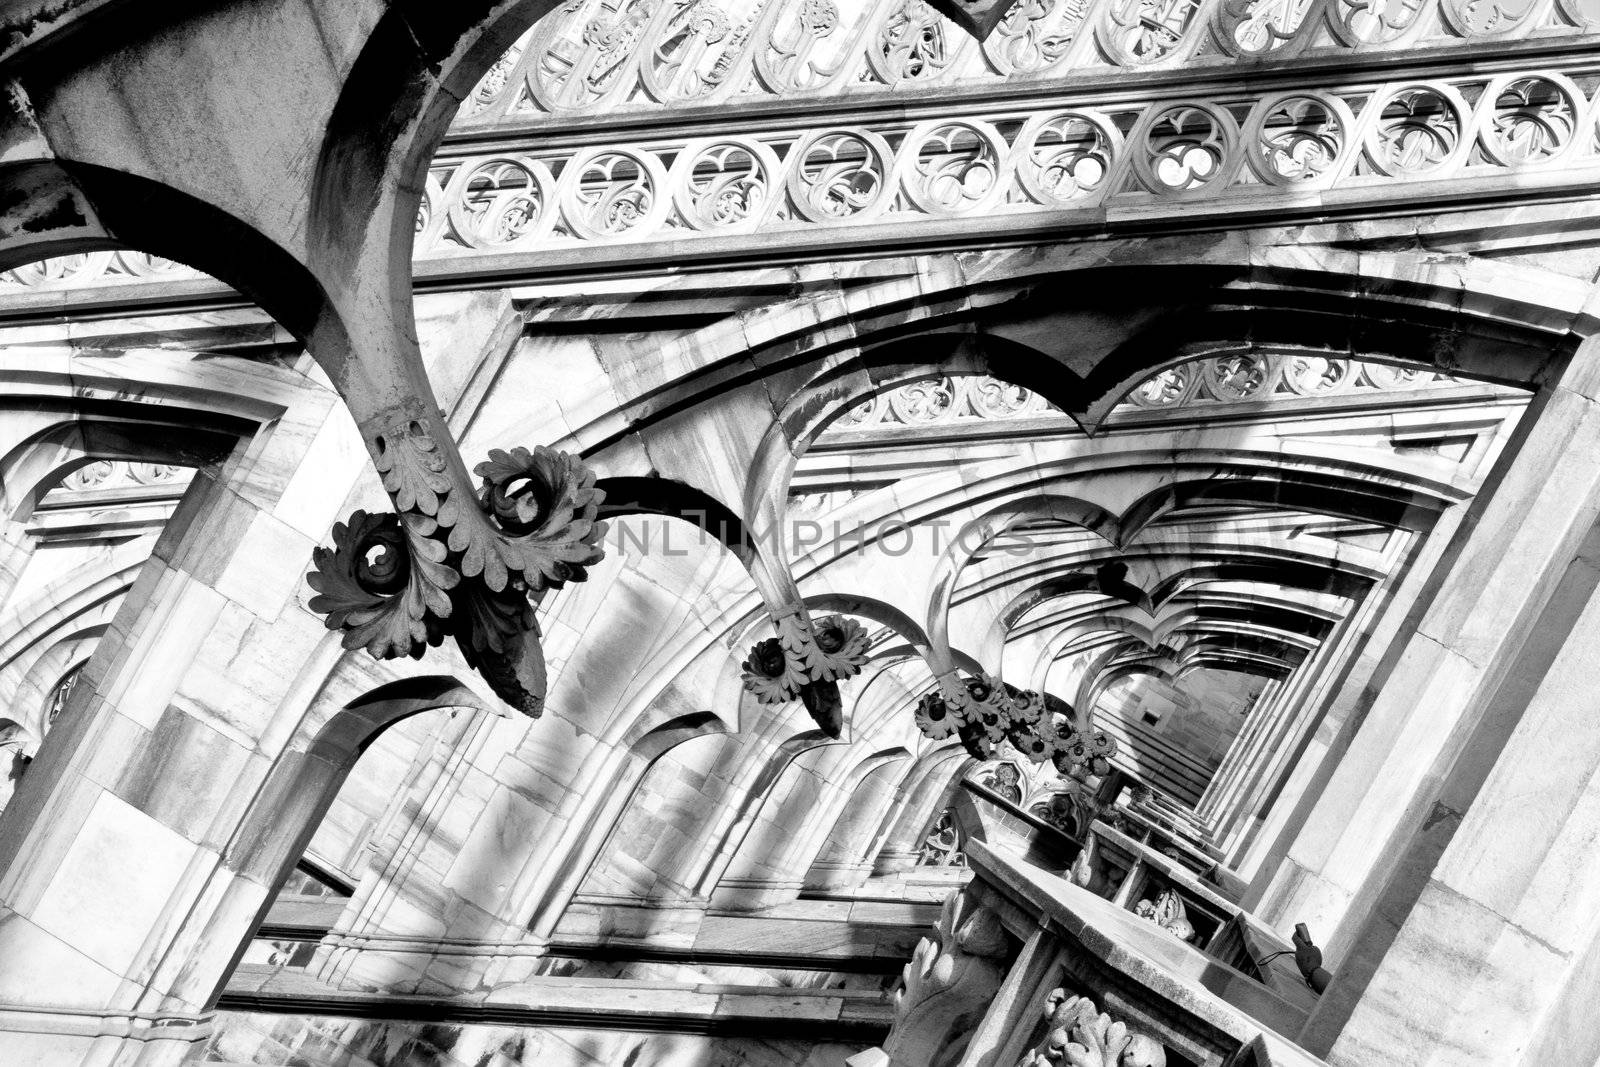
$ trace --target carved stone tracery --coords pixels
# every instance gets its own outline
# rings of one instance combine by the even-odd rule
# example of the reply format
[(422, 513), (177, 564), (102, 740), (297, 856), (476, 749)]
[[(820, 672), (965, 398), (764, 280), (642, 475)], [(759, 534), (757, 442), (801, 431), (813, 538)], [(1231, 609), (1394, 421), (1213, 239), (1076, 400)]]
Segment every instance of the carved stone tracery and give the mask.
[[(661, 3), (656, 0), (577, 0), (546, 19), (503, 57), (480, 82), (459, 122), (471, 127), (508, 119), (539, 119), (618, 108), (655, 109), (735, 97), (830, 93), (893, 92), (928, 82), (1004, 85), (1068, 72), (1117, 71), (1186, 62), (1206, 66), (1277, 54), (1335, 55), (1427, 45), (1436, 48), (1525, 35), (1568, 36), (1585, 31), (1589, 18), (1578, 0), (1549, 5), (1520, 0), (1491, 4), (1460, 0), (1338, 0), (1324, 5), (1298, 0), (1003, 0), (913, 0), (840, 6), (833, 0), (734, 0)], [(959, 23), (981, 22), (976, 47)]]

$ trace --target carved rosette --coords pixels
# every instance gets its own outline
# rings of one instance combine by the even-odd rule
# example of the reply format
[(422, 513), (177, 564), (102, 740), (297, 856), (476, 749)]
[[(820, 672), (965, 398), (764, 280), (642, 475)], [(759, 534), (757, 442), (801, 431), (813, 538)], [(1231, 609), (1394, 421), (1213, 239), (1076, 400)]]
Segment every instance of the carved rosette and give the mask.
[(794, 700), (805, 681), (804, 675), (792, 666), (778, 638), (767, 638), (755, 644), (742, 664), (742, 677), (745, 688), (763, 704), (779, 704)]
[(860, 623), (841, 615), (831, 615), (813, 620), (798, 606), (790, 606), (774, 617), (778, 636), (757, 643), (743, 664), (743, 678), (746, 688), (763, 703), (781, 703), (798, 699), (806, 686), (839, 681), (859, 674), (867, 662), (868, 635)]
[(346, 522), (333, 526), (334, 548), (319, 547), (313, 551), (313, 570), (307, 580), (317, 594), (308, 603), (313, 610), (325, 614), (327, 628), (346, 630), (342, 643), (346, 649), (364, 648), (375, 658), (420, 657), (425, 647), (440, 645), (451, 610), (449, 591), (459, 583), (459, 573), (445, 563), (446, 547), (433, 538), (438, 523), (419, 515), (370, 514), (357, 509)]
[(1095, 730), (1087, 735), (1071, 732), (1060, 738), (1052, 760), (1059, 773), (1069, 775), (1084, 772), (1102, 776), (1110, 772), (1110, 760), (1118, 750), (1117, 741), (1101, 730)]
[(1059, 987), (1050, 993), (1045, 1004), (1046, 1033), (1038, 1044), (1024, 1055), (1016, 1067), (1165, 1067), (1167, 1061), (1165, 1048), (1151, 1037), (1130, 1030), (1126, 1024), (1098, 1011), (1089, 998), (1070, 995)]
[(943, 740), (955, 733), (960, 723), (943, 698), (936, 692), (928, 692), (919, 700), (914, 716), (914, 722), (920, 732), (931, 740)]
[(963, 676), (955, 671), (940, 677), (939, 689), (920, 698), (914, 718), (919, 731), (932, 740), (942, 740), (955, 733), (974, 757), (988, 760), (998, 744), (1009, 741), (1018, 751), (1037, 764), (1055, 756), (1067, 745), (1052, 714), (1047, 714), (1043, 695), (995, 681), (987, 675)]
[(477, 469), (483, 485), (476, 495), (455, 488), (446, 455), (418, 416), (394, 424), (374, 441), (375, 464), (399, 514), (374, 515), (359, 511), (333, 529), (333, 548), (316, 548), (308, 583), (316, 593), (309, 607), (325, 615), (328, 629), (343, 630), (346, 649), (366, 648), (375, 658), (420, 657), (424, 648), (453, 634), (467, 660), (505, 701), (532, 717), (541, 714), (546, 685), (542, 648), (530, 595), (587, 578), (587, 567), (602, 559), (605, 524), (596, 518), (604, 496), (587, 466), (571, 455), (544, 447), (495, 450)]

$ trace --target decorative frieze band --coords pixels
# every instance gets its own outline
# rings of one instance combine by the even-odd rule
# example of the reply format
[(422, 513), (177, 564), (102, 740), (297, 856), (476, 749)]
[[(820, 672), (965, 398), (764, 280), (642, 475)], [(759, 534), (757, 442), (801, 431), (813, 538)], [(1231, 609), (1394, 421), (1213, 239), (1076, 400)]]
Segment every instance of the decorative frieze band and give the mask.
[[(1200, 407), (1227, 404), (1262, 404), (1305, 397), (1370, 394), (1462, 385), (1458, 379), (1427, 369), (1363, 361), (1294, 354), (1242, 353), (1179, 364), (1156, 374), (1134, 389), (1117, 407), (1118, 412)], [(907, 383), (877, 395), (851, 409), (832, 424), (829, 433), (907, 426), (913, 427), (1032, 418), (1067, 418), (1039, 394), (989, 376), (942, 376)]]
[(418, 228), (418, 255), (429, 258), (589, 245), (800, 233), (809, 229), (876, 223), (915, 225), (976, 216), (998, 229), (1009, 216), (1065, 224), (1124, 208), (1145, 218), (1196, 214), (1204, 203), (1230, 212), (1253, 200), (1269, 205), (1310, 192), (1382, 199), (1395, 186), (1417, 187), (1459, 179), (1499, 179), (1519, 188), (1543, 173), (1570, 181), (1600, 171), (1593, 78), (1547, 71), (1361, 86), (1313, 87), (1261, 96), (1187, 98), (1181, 94), (1109, 106), (1075, 105), (970, 112), (912, 124), (890, 121), (673, 141), (603, 145), (548, 152), (503, 152), (435, 162)]
[(975, 41), (920, 0), (573, 0), (540, 22), (495, 64), (464, 104), (455, 127), (464, 132), (497, 124), (554, 124), (565, 117), (727, 104), (745, 106), (778, 98), (854, 96), (914, 91), (930, 86), (1024, 85), (1087, 73), (1227, 65), (1249, 60), (1457, 46), (1536, 35), (1547, 38), (1583, 33), (1590, 15), (1581, 0), (1515, 0), (1491, 5), (1469, 0), (1400, 0), (1382, 5), (1365, 0), (1018, 0), (986, 41)]
[[(869, 123), (533, 150), (501, 150), (434, 161), (417, 221), (415, 251), (421, 276), (473, 270), (475, 256), (503, 274), (511, 257), (527, 255), (530, 271), (549, 264), (666, 262), (677, 266), (698, 248), (715, 255), (778, 257), (840, 247), (840, 230), (859, 229), (868, 247), (888, 251), (896, 240), (955, 234), (963, 241), (1076, 227), (1099, 230), (1123, 219), (1142, 228), (1285, 209), (1372, 208), (1421, 196), (1485, 195), (1580, 187), (1600, 178), (1600, 68), (1552, 70), (1197, 98), (1182, 94), (1095, 106), (1065, 98), (1050, 106), (998, 107), (914, 123), (889, 119)], [(35, 264), (3, 276), (10, 285), (50, 287), (175, 275), (166, 261), (130, 253), (94, 253)]]

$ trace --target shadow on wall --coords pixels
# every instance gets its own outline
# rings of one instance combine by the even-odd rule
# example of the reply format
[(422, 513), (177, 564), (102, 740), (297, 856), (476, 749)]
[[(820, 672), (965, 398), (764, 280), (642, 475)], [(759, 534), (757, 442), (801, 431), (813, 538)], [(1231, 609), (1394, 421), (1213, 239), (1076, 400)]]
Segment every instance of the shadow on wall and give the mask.
[(468, 1023), (440, 1023), (345, 1018), (330, 1016), (289, 1016), (232, 1011), (218, 1013), (215, 1033), (199, 1063), (226, 1064), (290, 1061), (303, 1067), (641, 1067), (837, 1067), (866, 1044), (818, 1043), (804, 1039), (628, 1032)]

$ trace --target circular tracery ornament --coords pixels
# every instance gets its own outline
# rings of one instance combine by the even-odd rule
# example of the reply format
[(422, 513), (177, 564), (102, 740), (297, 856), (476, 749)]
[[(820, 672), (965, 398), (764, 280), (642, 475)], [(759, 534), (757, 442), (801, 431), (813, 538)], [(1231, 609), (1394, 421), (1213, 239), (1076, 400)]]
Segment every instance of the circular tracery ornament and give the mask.
[(459, 116), (468, 117), (480, 114), (488, 110), (503, 97), (522, 56), (521, 45), (514, 45), (499, 57), (479, 81), (460, 109)]
[(1299, 395), (1323, 395), (1336, 392), (1348, 384), (1351, 376), (1349, 360), (1313, 356), (1295, 355), (1284, 359), (1281, 370), (1282, 379), (1289, 389)]
[(1443, 0), (1440, 7), (1445, 23), (1451, 30), (1464, 37), (1498, 37), (1512, 33), (1524, 24), (1538, 4), (1538, 0)]
[(464, 243), (473, 248), (501, 247), (533, 239), (543, 234), (550, 224), (549, 211), (554, 183), (547, 168), (540, 162), (497, 158), (481, 162), (452, 184), (455, 190), (448, 212), (452, 231)]
[(1156, 63), (1175, 55), (1183, 45), (1201, 7), (1201, 0), (1114, 0), (1105, 7), (1097, 29), (1100, 42), (1115, 63), (1125, 66), (1140, 66)]
[(912, 382), (900, 387), (888, 395), (891, 409), (900, 422), (910, 424), (925, 424), (941, 421), (954, 415), (956, 389), (951, 378), (949, 376)]
[(871, 217), (886, 207), (894, 192), (888, 178), (892, 170), (892, 151), (882, 137), (868, 130), (835, 129), (818, 132), (794, 147), (788, 181), (790, 197), (800, 214), (813, 223)]
[(985, 418), (1003, 418), (1014, 417), (1033, 408), (1041, 406), (1040, 399), (1036, 394), (1019, 386), (990, 377), (968, 379), (967, 391), (974, 413)]
[(873, 396), (851, 408), (838, 418), (837, 425), (844, 428), (866, 425), (881, 421), (886, 402), (879, 396)]
[(1003, 77), (1043, 73), (1063, 60), (1082, 27), (1089, 5), (1085, 0), (1019, 0), (1007, 12), (1000, 23), (981, 46), (985, 57), (993, 69)]
[(1421, 368), (1379, 363), (1364, 363), (1362, 367), (1362, 376), (1371, 385), (1380, 389), (1410, 388), (1424, 381), (1426, 376), (1431, 377), (1432, 373)]
[(643, 237), (657, 229), (666, 216), (671, 201), (664, 194), (667, 184), (667, 174), (659, 159), (651, 153), (627, 148), (592, 149), (576, 157), (563, 173), (563, 218), (577, 236), (593, 240)]
[(183, 270), (183, 265), (177, 261), (145, 252), (125, 250), (114, 253), (114, 263), (120, 272), (139, 277), (148, 277)]
[(654, 19), (658, 0), (573, 0), (539, 21), (526, 47), (532, 58), (525, 66), (528, 90), (541, 109), (553, 112), (594, 112), (627, 92), (636, 82), (636, 67), (628, 60), (637, 53), (642, 35)]
[(1204, 379), (1207, 389), (1218, 400), (1228, 402), (1255, 400), (1269, 394), (1272, 376), (1270, 363), (1263, 357), (1251, 354), (1238, 354), (1214, 358), (1205, 365)]
[(700, 231), (737, 232), (754, 228), (765, 215), (773, 193), (773, 177), (781, 167), (772, 150), (758, 142), (708, 140), (691, 143), (678, 155), (672, 170), (671, 185), (678, 214), (690, 226)]
[(1144, 128), (1141, 150), (1134, 157), (1134, 166), (1142, 182), (1153, 192), (1167, 195), (1196, 194), (1214, 189), (1226, 183), (1231, 174), (1237, 139), (1237, 130), (1232, 117), (1220, 108), (1207, 104), (1186, 104), (1168, 107), (1155, 113)]
[(1412, 85), (1403, 87), (1367, 106), (1377, 108), (1377, 119), (1369, 130), (1367, 141), (1367, 155), (1374, 167), (1388, 176), (1417, 176), (1438, 171), (1454, 161), (1462, 145), (1462, 116), (1470, 110), (1455, 91), (1445, 86)]
[(1517, 166), (1548, 161), (1563, 152), (1574, 140), (1582, 95), (1564, 79), (1550, 76), (1504, 79), (1491, 86), (1488, 95), (1493, 102), (1478, 141), (1486, 157), (1493, 162), (1506, 166)]
[(178, 479), (185, 468), (176, 464), (139, 462), (132, 462), (128, 466), (129, 475), (137, 483), (149, 485), (169, 483)]
[(934, 122), (921, 124), (908, 133), (901, 147), (902, 181), (909, 199), (927, 213), (946, 217), (969, 214), (990, 208), (1005, 191), (1004, 170), (1008, 150), (1005, 142), (994, 128), (982, 122)]
[(110, 460), (96, 460), (82, 466), (66, 476), (62, 481), (63, 486), (71, 491), (94, 489), (106, 482), (114, 472), (115, 466)]
[(1336, 0), (1329, 9), (1329, 22), (1335, 34), (1349, 47), (1391, 42), (1403, 35), (1414, 23), (1426, 0)]
[(1114, 159), (1121, 146), (1121, 138), (1115, 126), (1102, 116), (1089, 111), (1063, 111), (1030, 119), (1017, 137), (1012, 154), (1018, 179), (1028, 196), (1046, 206), (1075, 205), (1104, 196)]
[(105, 251), (56, 256), (33, 262), (7, 272), (7, 276), (26, 286), (52, 286), (58, 283), (94, 278), (103, 275), (112, 261), (114, 253)]
[(1557, 0), (1557, 6), (1561, 13), (1572, 26), (1588, 29), (1600, 28), (1600, 0)]
[(1263, 181), (1280, 186), (1306, 186), (1331, 180), (1337, 173), (1353, 121), (1348, 105), (1334, 97), (1309, 94), (1287, 94), (1266, 100), (1254, 110), (1247, 121), (1243, 135), (1252, 169)]
[(756, 75), (762, 85), (774, 95), (819, 92), (849, 68), (850, 46), (856, 42), (855, 30), (871, 9), (863, 5), (851, 5), (851, 23), (842, 24), (840, 7), (832, 0), (803, 0), (798, 4), (788, 4), (769, 25), (764, 46), (757, 45), (754, 66)]
[(888, 15), (866, 53), (871, 74), (884, 85), (895, 86), (907, 81), (925, 83), (935, 80), (952, 67), (965, 51), (967, 35), (958, 31), (951, 34), (952, 25), (924, 0), (898, 0), (889, 10)]
[(1232, 55), (1259, 56), (1275, 53), (1282, 57), (1304, 46), (1311, 35), (1300, 33), (1306, 16), (1313, 6), (1312, 0), (1224, 0), (1216, 10), (1214, 28), (1215, 38), (1224, 50)]
[(1194, 364), (1184, 364), (1161, 371), (1142, 382), (1129, 394), (1129, 398), (1135, 406), (1143, 408), (1167, 408), (1179, 405), (1187, 397), (1194, 382)]

